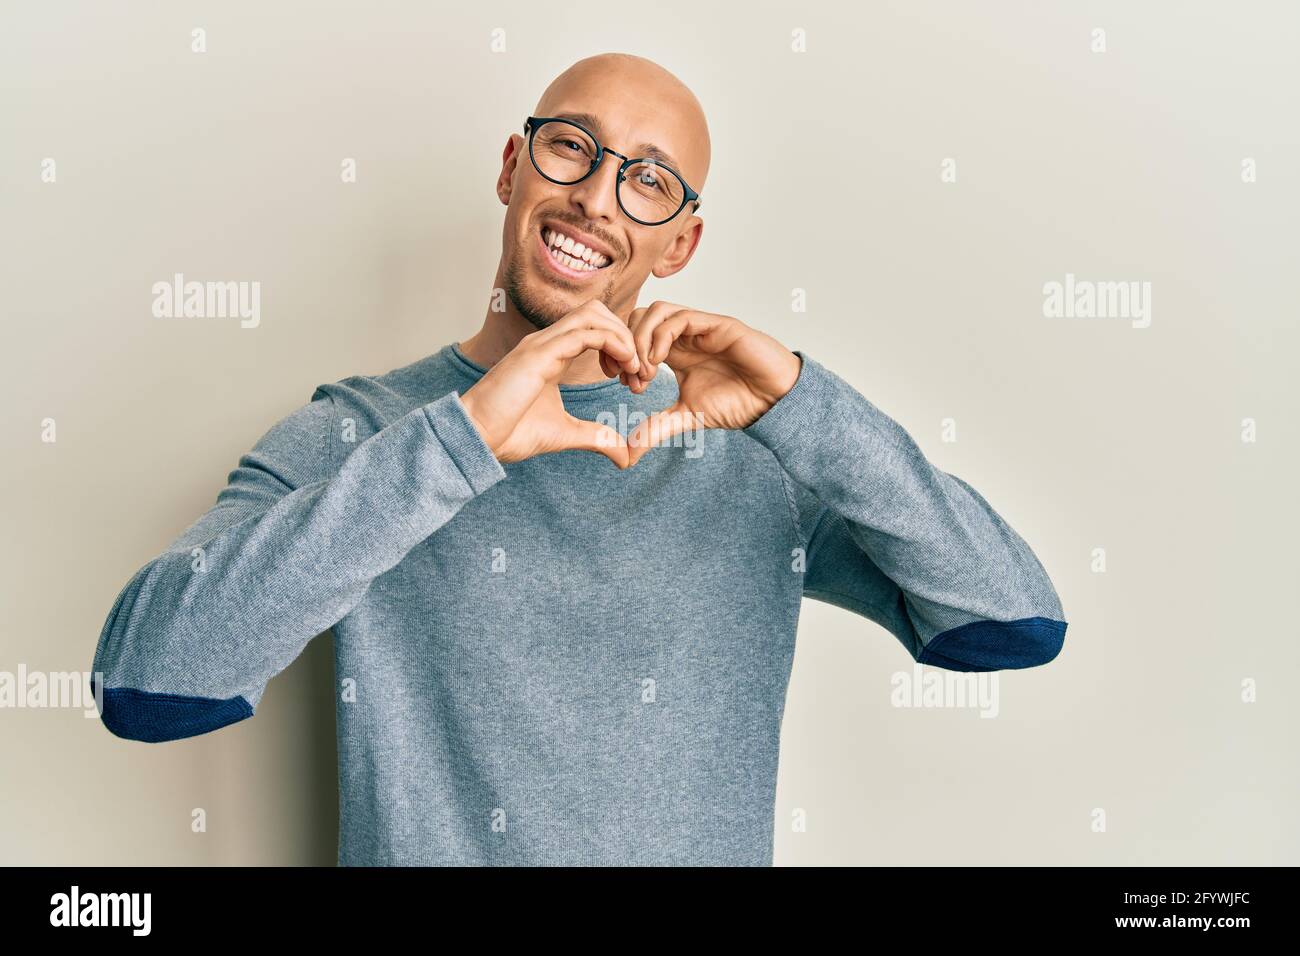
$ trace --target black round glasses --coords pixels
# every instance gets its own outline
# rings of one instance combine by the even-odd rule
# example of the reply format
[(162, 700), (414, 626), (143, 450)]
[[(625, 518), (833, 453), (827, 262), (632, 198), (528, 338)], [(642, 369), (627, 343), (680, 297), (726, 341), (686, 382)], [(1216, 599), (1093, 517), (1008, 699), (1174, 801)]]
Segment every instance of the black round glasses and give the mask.
[(572, 120), (553, 117), (528, 117), (523, 127), (529, 136), (529, 154), (535, 169), (548, 181), (561, 185), (575, 185), (594, 174), (607, 152), (621, 160), (616, 181), (616, 199), (624, 214), (637, 223), (648, 226), (662, 225), (676, 217), (689, 201), (699, 208), (700, 197), (674, 169), (652, 158), (629, 158), (602, 145), (590, 131)]

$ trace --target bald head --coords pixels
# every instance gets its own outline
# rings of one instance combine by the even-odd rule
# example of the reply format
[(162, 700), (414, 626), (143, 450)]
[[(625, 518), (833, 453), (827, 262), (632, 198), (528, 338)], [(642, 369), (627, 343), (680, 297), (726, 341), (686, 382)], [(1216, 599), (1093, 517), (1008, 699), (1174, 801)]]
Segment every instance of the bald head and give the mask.
[[(651, 145), (674, 161), (669, 163), (698, 191), (702, 193), (711, 158), (711, 146), (707, 122), (701, 105), (690, 89), (672, 73), (644, 57), (621, 53), (604, 53), (581, 59), (557, 76), (539, 98), (534, 116), (555, 116), (576, 108), (595, 113), (604, 128), (593, 130), (610, 148), (630, 156), (645, 156), (640, 146)], [(589, 111), (581, 105), (598, 100), (602, 109)], [(624, 134), (636, 132), (635, 142), (623, 141)]]

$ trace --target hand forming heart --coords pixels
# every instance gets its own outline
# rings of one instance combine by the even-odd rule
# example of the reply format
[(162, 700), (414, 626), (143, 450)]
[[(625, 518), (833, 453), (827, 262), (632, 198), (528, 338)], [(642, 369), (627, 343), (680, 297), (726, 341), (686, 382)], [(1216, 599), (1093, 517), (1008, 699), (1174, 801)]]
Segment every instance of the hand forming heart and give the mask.
[[(626, 325), (597, 300), (589, 301), (546, 329), (527, 335), (461, 397), (462, 404), (488, 446), (501, 462), (517, 462), (541, 454), (576, 448), (602, 453), (621, 468), (629, 468), (655, 446), (687, 430), (698, 428), (741, 429), (753, 423), (792, 388), (801, 370), (801, 359), (774, 339), (730, 317), (692, 310), (663, 301), (633, 311)], [(678, 401), (641, 422), (626, 439), (611, 428), (567, 414), (557, 384), (574, 358), (589, 350), (596, 350), (604, 374), (621, 379), (635, 394), (643, 393), (658, 372), (658, 363), (666, 363), (676, 375), (679, 391)]]
[(639, 362), (638, 371), (623, 370), (619, 376), (633, 392), (642, 393), (657, 373), (661, 362), (675, 373), (679, 392), (677, 402), (640, 423), (627, 438), (629, 468), (656, 445), (692, 428), (742, 429), (752, 424), (793, 387), (801, 371), (801, 359), (772, 337), (747, 326), (735, 318), (695, 310), (659, 300), (647, 308), (634, 309), (629, 320)]

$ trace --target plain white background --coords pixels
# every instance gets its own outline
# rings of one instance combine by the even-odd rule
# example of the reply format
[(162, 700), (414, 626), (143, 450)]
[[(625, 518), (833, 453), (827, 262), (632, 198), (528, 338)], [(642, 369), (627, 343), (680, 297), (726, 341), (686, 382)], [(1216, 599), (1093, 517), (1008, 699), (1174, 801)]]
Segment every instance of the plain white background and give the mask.
[[(702, 249), (684, 273), (643, 293), (741, 317), (830, 366), (911, 431), (934, 463), (972, 483), (1030, 543), (1058, 586), (1070, 625), (1062, 655), (1048, 667), (1001, 675), (999, 715), (892, 707), (890, 678), (912, 661), (882, 628), (838, 609), (806, 603), (784, 726), (775, 828), (777, 864), (916, 863), (1244, 864), (1297, 862), (1295, 558), (1295, 275), (1300, 71), (1293, 44), (1300, 18), (1288, 3), (682, 3), (571, 8), (544, 4), (295, 3), (21, 3), (0, 13), (0, 306), (3, 310), (3, 670), (87, 670), (108, 608), (130, 576), (212, 503), (240, 453), (323, 382), (400, 367), (478, 328), (499, 252), (502, 209), (492, 192), (502, 149), (554, 75), (582, 56), (618, 49), (656, 59), (695, 89), (714, 137)], [(336, 793), (330, 638), (322, 638), (270, 686), (255, 718), (201, 738), (154, 746), (120, 740), (75, 710), (0, 709), (0, 863), (334, 863)], [(261, 324), (153, 319), (151, 285), (178, 272), (194, 278), (261, 282)], [(1044, 318), (1042, 285), (1066, 277), (1152, 283), (1152, 325)], [(192, 29), (206, 29), (207, 53), (191, 53)], [(190, 832), (193, 808), (207, 811), (207, 833)], [(340, 182), (343, 159), (357, 160), (357, 183)], [(40, 441), (44, 418), (57, 420), (57, 443)], [(1257, 420), (1258, 441), (1241, 441), (1242, 419)], [(791, 311), (793, 289), (806, 290), (807, 312)], [(1241, 181), (1244, 158), (1256, 160), (1257, 182)], [(41, 182), (44, 159), (56, 160), (57, 182)], [(1245, 679), (1257, 681), (1258, 702), (1241, 701)], [(956, 420), (957, 442), (940, 439), (945, 418)], [(1105, 548), (1107, 571), (1093, 572), (1093, 549)]]

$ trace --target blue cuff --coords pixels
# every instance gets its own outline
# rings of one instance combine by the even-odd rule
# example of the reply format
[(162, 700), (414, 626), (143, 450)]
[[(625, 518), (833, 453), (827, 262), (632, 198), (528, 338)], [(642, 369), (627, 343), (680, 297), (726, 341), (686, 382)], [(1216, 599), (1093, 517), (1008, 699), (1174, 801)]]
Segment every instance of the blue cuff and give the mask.
[(244, 697), (238, 696), (223, 700), (210, 698), (156, 693), (127, 688), (100, 689), (98, 682), (92, 676), (92, 690), (100, 706), (101, 720), (110, 732), (121, 738), (153, 743), (192, 737), (212, 731), (252, 716), (254, 710)]
[(1059, 655), (1068, 623), (1044, 617), (1033, 617), (1006, 622), (984, 620), (972, 622), (935, 635), (924, 647), (916, 659), (920, 663), (956, 671), (989, 671), (1032, 667), (1048, 663)]

